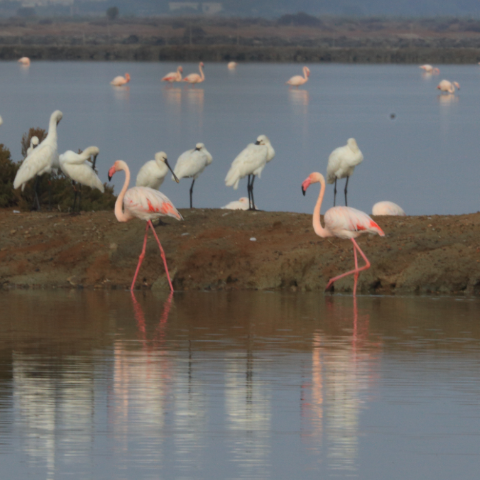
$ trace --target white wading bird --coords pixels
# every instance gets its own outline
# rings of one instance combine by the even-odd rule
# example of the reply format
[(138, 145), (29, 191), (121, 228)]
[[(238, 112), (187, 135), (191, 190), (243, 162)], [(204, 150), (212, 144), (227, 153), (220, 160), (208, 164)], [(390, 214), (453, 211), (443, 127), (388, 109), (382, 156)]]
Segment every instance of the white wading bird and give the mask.
[(337, 148), (330, 154), (327, 167), (327, 183), (330, 184), (334, 183), (334, 206), (335, 206), (337, 187), (337, 179), (347, 178), (345, 185), (345, 204), (347, 207), (347, 192), (349, 177), (353, 174), (355, 167), (363, 161), (363, 155), (359, 148), (355, 139), (350, 137), (347, 142), (347, 145)]
[(235, 159), (232, 163), (231, 167), (225, 179), (226, 186), (233, 186), (234, 190), (238, 188), (239, 180), (248, 175), (248, 182), (247, 186), (249, 203), (249, 210), (256, 210), (253, 194), (253, 185), (255, 176), (261, 177), (261, 174), (266, 164), (274, 158), (275, 152), (267, 136), (260, 134), (255, 144), (249, 144)]
[(193, 189), (195, 181), (204, 170), (212, 161), (212, 156), (205, 147), (204, 143), (197, 143), (195, 149), (188, 150), (180, 155), (174, 169), (174, 174), (178, 179), (187, 178), (193, 178), (190, 190), (190, 208), (193, 208), (192, 195), (193, 197)]
[(405, 211), (398, 205), (392, 202), (388, 201), (383, 201), (375, 204), (372, 209), (372, 215), (377, 216), (383, 216), (387, 215), (392, 216), (406, 216)]
[(223, 209), (240, 210), (248, 210), (249, 208), (249, 199), (246, 197), (241, 197), (238, 201), (234, 201), (230, 202), (226, 205), (224, 207), (220, 207)]
[(30, 155), (30, 154), (37, 145), (38, 147), (39, 142), (39, 138), (36, 136), (32, 136), (30, 140), (30, 145), (28, 149), (27, 150), (27, 156)]
[(15, 177), (13, 186), (15, 190), (21, 186), (23, 190), (27, 182), (33, 178), (37, 177), (35, 182), (34, 189), (36, 205), (38, 210), (40, 210), (40, 206), (37, 189), (38, 185), (38, 176), (51, 172), (52, 168), (58, 168), (59, 165), (57, 139), (57, 126), (63, 115), (61, 111), (57, 110), (51, 114), (48, 133), (45, 139), (34, 149), (29, 154), (22, 163)]
[[(92, 188), (96, 188), (104, 194), (104, 186), (91, 165), (88, 162), (91, 156), (94, 156), (94, 162), (99, 153), (99, 149), (95, 146), (90, 146), (81, 153), (76, 153), (70, 150), (67, 151), (59, 156), (59, 162), (62, 172), (74, 182)], [(75, 193), (72, 213), (75, 209), (77, 194), (80, 195), (79, 204), (79, 209), (80, 211), (81, 191), (74, 186), (74, 191)]]
[[(155, 154), (155, 160), (150, 160), (143, 165), (137, 175), (136, 182), (136, 186), (148, 187), (157, 190), (162, 184), (169, 170), (173, 173), (173, 171), (170, 166), (165, 152), (162, 151)], [(174, 175), (174, 179), (178, 184), (179, 182), (178, 178)]]

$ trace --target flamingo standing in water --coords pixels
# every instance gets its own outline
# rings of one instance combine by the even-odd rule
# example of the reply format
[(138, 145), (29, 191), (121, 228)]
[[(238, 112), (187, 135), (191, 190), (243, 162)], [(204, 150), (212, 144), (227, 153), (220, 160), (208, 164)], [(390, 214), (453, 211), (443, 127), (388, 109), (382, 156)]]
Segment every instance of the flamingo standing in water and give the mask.
[[(356, 295), (358, 277), (360, 272), (369, 268), (371, 264), (354, 239), (363, 233), (377, 234), (381, 236), (385, 235), (381, 228), (365, 213), (356, 209), (348, 207), (335, 207), (328, 209), (324, 216), (325, 228), (321, 226), (320, 217), (320, 212), (325, 190), (325, 180), (322, 174), (315, 172), (310, 174), (302, 184), (302, 192), (304, 196), (307, 189), (313, 183), (320, 183), (321, 187), (317, 202), (314, 209), (313, 216), (313, 227), (316, 234), (323, 238), (333, 236), (345, 239), (351, 239), (353, 244), (354, 257), (355, 261), (355, 269), (330, 279), (325, 289), (328, 290), (334, 282), (348, 275), (354, 274), (354, 281), (353, 296)], [(366, 263), (363, 267), (358, 268), (357, 253), (357, 249), (360, 254)]]
[(196, 73), (194, 73), (190, 74), (183, 79), (184, 82), (187, 82), (191, 84), (195, 84), (203, 82), (205, 78), (203, 70), (204, 64), (205, 63), (201, 62), (200, 61), (199, 66), (200, 75)]
[(182, 66), (178, 66), (177, 71), (175, 72), (171, 72), (164, 76), (161, 80), (161, 81), (165, 81), (170, 83), (177, 82), (181, 82), (182, 80), (182, 76), (183, 70)]
[(169, 216), (180, 220), (184, 220), (182, 216), (167, 197), (159, 191), (146, 187), (133, 187), (128, 189), (130, 178), (130, 172), (126, 163), (121, 160), (117, 160), (109, 170), (108, 175), (109, 182), (114, 174), (119, 171), (125, 171), (125, 181), (122, 189), (117, 198), (115, 205), (115, 216), (119, 222), (126, 222), (135, 218), (143, 219), (147, 222), (142, 252), (140, 255), (139, 260), (131, 286), (130, 290), (133, 291), (139, 270), (145, 255), (148, 231), (151, 228), (159, 247), (164, 264), (167, 277), (171, 291), (173, 292), (173, 288), (169, 274), (165, 255), (152, 223), (152, 219), (156, 219), (162, 216)]
[(304, 76), (296, 75), (290, 78), (286, 83), (290, 86), (296, 86), (297, 88), (301, 85), (305, 84), (308, 80), (310, 73), (310, 71), (308, 67), (304, 66), (303, 68), (303, 72)]
[(454, 81), (455, 82), (451, 82), (449, 81), (444, 79), (438, 84), (437, 89), (438, 89), (443, 93), (448, 93), (452, 94), (455, 93), (455, 88), (459, 90), (460, 88), (459, 83)]
[(232, 70), (236, 70), (235, 69), (237, 65), (237, 63), (233, 61), (232, 61), (230, 62), (229, 62), (227, 66), (228, 66), (228, 69)]
[(29, 66), (31, 62), (29, 58), (27, 57), (23, 57), (19, 59), (18, 62), (19, 63), (22, 65), (27, 66)]
[(375, 204), (372, 209), (372, 215), (379, 216), (406, 216), (405, 211), (398, 205), (392, 202), (388, 201), (382, 201)]
[(426, 73), (431, 74), (439, 74), (440, 72), (440, 70), (439, 69), (428, 64), (426, 64), (419, 67), (419, 68), (423, 69)]
[(129, 73), (127, 73), (126, 72), (125, 77), (121, 76), (118, 76), (113, 79), (110, 83), (111, 85), (116, 86), (122, 86), (130, 82), (130, 78), (131, 80)]

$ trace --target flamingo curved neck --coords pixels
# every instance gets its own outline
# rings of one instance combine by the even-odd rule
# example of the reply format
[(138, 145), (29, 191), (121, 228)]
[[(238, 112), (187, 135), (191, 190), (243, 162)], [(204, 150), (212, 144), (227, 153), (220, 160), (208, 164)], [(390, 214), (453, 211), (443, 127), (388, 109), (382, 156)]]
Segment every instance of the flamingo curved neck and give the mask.
[(201, 64), (199, 65), (199, 69), (202, 81), (205, 79), (203, 71), (203, 68)]
[(127, 191), (130, 180), (130, 172), (128, 167), (123, 161), (121, 166), (118, 170), (125, 170), (125, 181), (121, 191), (118, 196), (115, 204), (115, 208), (114, 212), (116, 217), (119, 222), (127, 222), (131, 217), (124, 213), (123, 208), (123, 202), (126, 191)]
[(320, 177), (319, 181), (321, 185), (319, 196), (313, 212), (313, 226), (315, 233), (319, 236), (323, 238), (332, 236), (332, 234), (329, 230), (322, 227), (320, 220), (320, 215), (321, 207), (325, 191), (325, 182), (323, 178), (324, 177)]
[(303, 70), (305, 82), (306, 81), (308, 80), (307, 71), (307, 67), (304, 67)]

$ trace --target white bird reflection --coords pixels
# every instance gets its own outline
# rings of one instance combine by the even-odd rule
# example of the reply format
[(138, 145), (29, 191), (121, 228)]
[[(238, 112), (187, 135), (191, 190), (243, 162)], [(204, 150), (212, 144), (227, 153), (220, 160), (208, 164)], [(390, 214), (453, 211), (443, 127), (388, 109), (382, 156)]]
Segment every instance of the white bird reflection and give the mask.
[(289, 100), (293, 107), (295, 112), (297, 113), (308, 114), (309, 97), (309, 93), (307, 90), (297, 89), (289, 89), (288, 92)]

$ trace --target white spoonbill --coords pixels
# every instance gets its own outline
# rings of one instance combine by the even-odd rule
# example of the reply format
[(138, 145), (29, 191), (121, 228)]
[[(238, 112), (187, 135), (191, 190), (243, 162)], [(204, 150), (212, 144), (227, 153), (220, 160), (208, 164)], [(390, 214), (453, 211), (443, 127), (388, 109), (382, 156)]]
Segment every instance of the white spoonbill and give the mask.
[(21, 65), (28, 66), (29, 66), (31, 62), (29, 58), (27, 57), (21, 57), (18, 61)]
[(176, 72), (171, 72), (164, 76), (161, 80), (167, 82), (171, 83), (176, 82), (181, 82), (182, 80), (182, 76), (183, 70), (182, 66), (178, 66)]
[(193, 208), (192, 198), (193, 194), (193, 189), (195, 181), (208, 165), (210, 165), (212, 161), (212, 156), (205, 147), (204, 143), (197, 143), (195, 149), (188, 150), (180, 155), (174, 169), (174, 174), (178, 179), (187, 178), (193, 178), (190, 190), (190, 208)]
[(238, 201), (234, 201), (230, 202), (226, 205), (224, 207), (220, 207), (223, 209), (238, 210), (248, 210), (249, 208), (249, 199), (246, 197), (241, 197)]
[[(63, 115), (61, 111), (57, 110), (51, 114), (48, 133), (44, 140), (34, 149), (29, 154), (22, 163), (15, 177), (13, 186), (15, 190), (21, 186), (23, 190), (27, 182), (33, 178), (50, 172), (54, 168), (59, 166), (57, 139), (57, 126)], [(37, 205), (37, 209), (40, 210), (40, 206), (37, 192), (38, 178), (34, 185), (35, 198)]]
[(266, 135), (260, 135), (255, 144), (250, 144), (235, 158), (225, 179), (226, 186), (233, 186), (234, 190), (238, 188), (239, 181), (246, 176), (248, 176), (247, 188), (249, 201), (249, 210), (256, 210), (253, 194), (253, 185), (255, 176), (261, 177), (261, 173), (267, 163), (273, 159), (275, 155), (275, 151)]
[(307, 82), (310, 75), (310, 71), (308, 67), (304, 65), (303, 70), (303, 72), (304, 76), (296, 75), (290, 78), (286, 83), (290, 86), (294, 86), (299, 87), (299, 86), (304, 84)]
[(121, 76), (118, 76), (113, 79), (110, 83), (111, 85), (116, 86), (121, 86), (126, 84), (131, 81), (129, 80), (131, 79), (129, 73), (127, 73), (126, 72), (125, 77)]
[(147, 187), (133, 187), (128, 190), (128, 186), (130, 179), (130, 172), (126, 163), (121, 160), (117, 160), (108, 172), (108, 177), (109, 181), (116, 172), (121, 171), (125, 171), (125, 182), (117, 198), (115, 205), (115, 216), (119, 222), (126, 222), (135, 218), (147, 221), (142, 252), (134, 275), (130, 290), (133, 291), (136, 279), (145, 254), (147, 241), (148, 229), (151, 228), (159, 247), (164, 264), (167, 278), (172, 292), (173, 288), (169, 274), (165, 255), (152, 223), (152, 220), (164, 216), (169, 216), (183, 221), (183, 218), (168, 198), (160, 192)]
[[(162, 184), (169, 170), (173, 173), (173, 171), (170, 166), (165, 152), (162, 151), (155, 154), (155, 160), (150, 160), (143, 165), (137, 175), (136, 182), (136, 186), (148, 187), (157, 190)], [(180, 182), (174, 173), (174, 178), (177, 183)]]
[[(316, 234), (322, 238), (334, 236), (344, 239), (350, 239), (353, 243), (353, 247), (355, 263), (355, 269), (330, 279), (325, 289), (327, 291), (334, 282), (348, 275), (354, 274), (354, 281), (353, 296), (356, 295), (358, 277), (360, 272), (369, 268), (371, 264), (354, 239), (363, 233), (377, 234), (381, 236), (385, 235), (381, 228), (365, 213), (356, 209), (348, 207), (335, 207), (328, 209), (324, 216), (325, 228), (321, 226), (320, 217), (321, 206), (325, 191), (325, 179), (320, 173), (315, 172), (310, 174), (302, 184), (302, 192), (305, 196), (306, 191), (311, 184), (319, 182), (321, 186), (319, 196), (313, 212), (313, 227)], [(357, 249), (360, 254), (366, 263), (363, 267), (358, 268), (357, 253)]]
[(195, 84), (203, 82), (205, 78), (203, 70), (204, 64), (205, 63), (201, 62), (200, 61), (199, 66), (200, 75), (196, 73), (194, 73), (190, 74), (183, 79), (184, 82), (187, 82), (191, 84)]
[(377, 216), (406, 216), (405, 211), (398, 205), (392, 202), (388, 201), (380, 201), (373, 205), (372, 211), (372, 215)]
[(231, 70), (235, 70), (237, 66), (237, 62), (232, 61), (228, 63), (227, 67)]
[[(94, 170), (92, 165), (89, 164), (90, 157), (94, 156), (95, 160), (99, 153), (98, 147), (94, 146), (90, 146), (81, 153), (76, 153), (73, 151), (69, 150), (59, 156), (59, 162), (62, 172), (74, 182), (92, 188), (96, 188), (104, 194), (104, 186)], [(74, 212), (77, 198), (77, 194), (81, 195), (81, 193), (74, 185), (74, 202), (72, 210)], [(79, 205), (79, 211), (80, 207), (81, 197), (80, 196)]]
[(39, 138), (36, 136), (32, 136), (30, 140), (30, 144), (28, 149), (27, 150), (27, 156), (31, 153), (36, 146), (38, 146), (39, 142)]
[(330, 154), (327, 167), (327, 183), (331, 184), (334, 183), (334, 207), (335, 203), (337, 190), (337, 179), (347, 178), (344, 191), (345, 197), (345, 204), (347, 207), (347, 190), (349, 178), (353, 174), (355, 167), (363, 161), (363, 155), (359, 148), (355, 139), (350, 137), (347, 141), (347, 145), (337, 148)]
[(460, 89), (459, 83), (454, 81), (455, 82), (451, 82), (449, 81), (444, 79), (438, 84), (437, 89), (438, 89), (443, 93), (448, 93), (453, 94), (455, 91), (455, 89)]
[(426, 64), (418, 67), (422, 69), (427, 73), (432, 74), (439, 74), (440, 72), (440, 70), (436, 67), (431, 66), (433, 65)]

